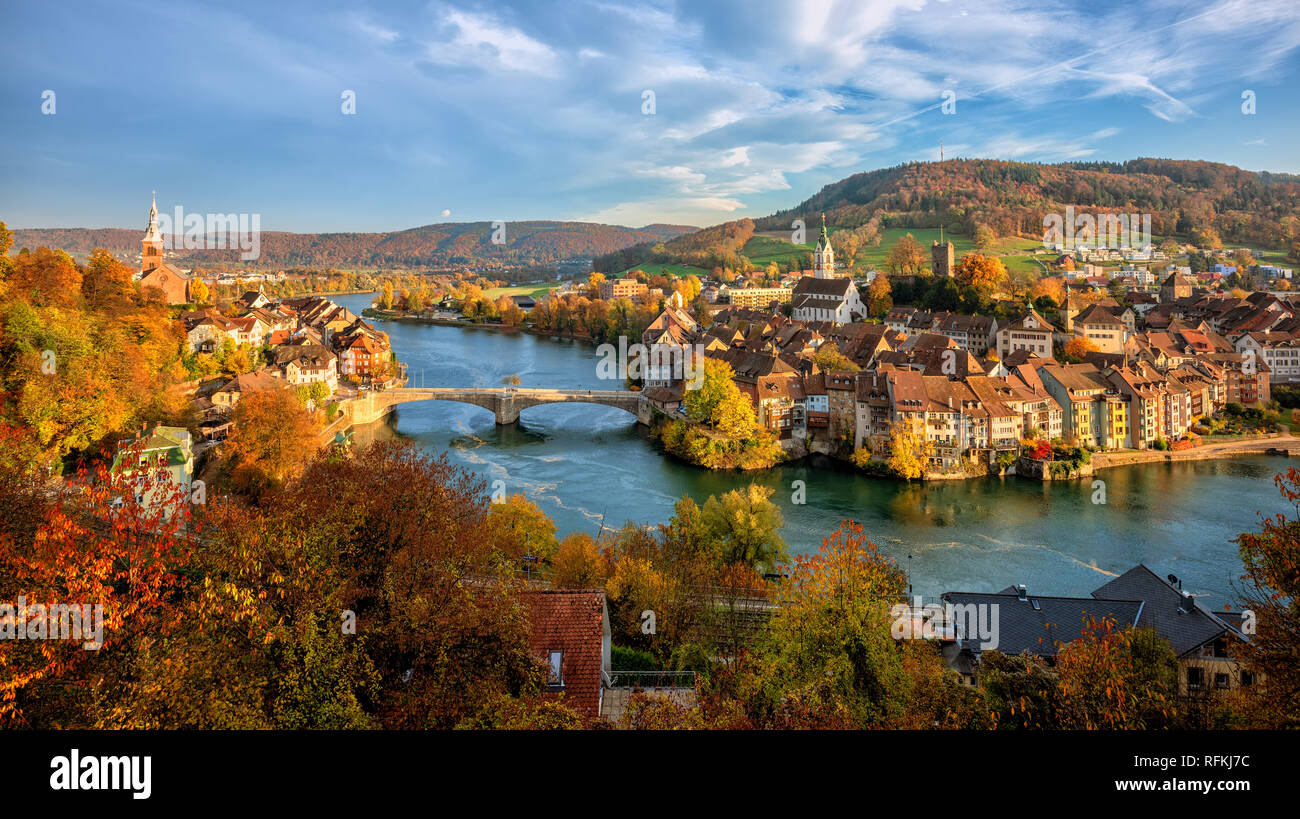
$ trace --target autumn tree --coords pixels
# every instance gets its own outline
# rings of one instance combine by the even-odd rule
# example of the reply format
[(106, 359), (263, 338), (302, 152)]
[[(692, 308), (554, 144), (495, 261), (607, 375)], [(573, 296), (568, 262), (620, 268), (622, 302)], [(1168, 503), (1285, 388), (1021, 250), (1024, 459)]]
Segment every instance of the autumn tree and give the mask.
[(81, 295), (82, 273), (70, 256), (64, 251), (41, 247), (30, 253), (20, 253), (14, 261), (6, 282), (6, 288), (10, 296), (24, 299), (34, 306), (57, 306), (70, 307), (76, 305)]
[(819, 346), (813, 357), (814, 363), (823, 370), (845, 370), (853, 372), (861, 371), (861, 367), (841, 353), (837, 346), (832, 342), (825, 342)]
[(976, 253), (967, 253), (959, 260), (954, 271), (954, 278), (960, 288), (972, 287), (984, 294), (993, 293), (1006, 282), (1007, 272), (1001, 260), (997, 258)]
[(1060, 695), (1059, 706), (1060, 728), (1092, 730), (1138, 730), (1168, 727), (1176, 720), (1178, 658), (1169, 643), (1150, 629), (1120, 628), (1109, 618), (1088, 618), (1080, 638), (1061, 646), (1056, 661)]
[(1297, 636), (1300, 629), (1300, 470), (1290, 468), (1275, 477), (1275, 483), (1283, 497), (1297, 511), (1289, 517), (1281, 513), (1263, 519), (1259, 532), (1242, 533), (1236, 540), (1245, 572), (1246, 587), (1241, 606), (1251, 612), (1255, 632), (1245, 644), (1233, 644), (1233, 653), (1257, 681), (1241, 692), (1255, 726), (1271, 728), (1300, 728), (1300, 665), (1296, 661)]
[(89, 259), (85, 268), (81, 284), (82, 295), (88, 304), (93, 308), (127, 300), (134, 296), (133, 271), (106, 250), (96, 248)]
[[(728, 422), (734, 427), (744, 421), (745, 405), (749, 406), (748, 417), (751, 427), (753, 423), (752, 404), (734, 383), (734, 370), (724, 361), (707, 357), (703, 363), (704, 369), (702, 382), (698, 388), (687, 391), (684, 400), (687, 415), (694, 420), (716, 428)], [(740, 433), (746, 430), (736, 429)]]
[(282, 486), (301, 472), (317, 448), (318, 425), (313, 416), (298, 400), (294, 391), (274, 388), (245, 393), (236, 405), (232, 417), (233, 430), (227, 443), (227, 457), (232, 481), (236, 487), (256, 495)]
[(854, 265), (858, 253), (862, 246), (863, 238), (860, 234), (852, 230), (837, 230), (830, 236), (833, 249), (837, 257), (842, 259), (847, 269)]
[[(97, 703), (116, 694), (103, 688), (108, 677), (137, 651), (140, 640), (165, 630), (175, 619), (174, 599), (189, 584), (177, 571), (187, 560), (191, 545), (179, 534), (188, 521), (189, 505), (171, 503), (184, 495), (180, 487), (160, 485), (157, 473), (148, 473), (124, 487), (103, 465), (70, 476), (65, 493), (47, 495), (31, 465), (21, 470), (0, 470), (0, 596), (8, 602), (24, 596), (30, 605), (58, 604), (80, 607), (80, 630), (48, 639), (21, 641), (0, 638), (0, 727), (101, 727)], [(0, 448), (14, 442), (15, 429), (0, 423)], [(166, 505), (150, 506), (138, 501), (139, 495), (163, 499)]]
[(878, 273), (867, 288), (867, 296), (866, 300), (869, 315), (876, 318), (884, 317), (893, 308), (893, 301), (891, 293), (891, 287), (888, 277), (882, 273)]
[(1031, 289), (1030, 294), (1037, 304), (1043, 298), (1051, 299), (1054, 308), (1065, 303), (1065, 290), (1061, 279), (1056, 277), (1043, 277), (1036, 281)]
[(596, 588), (604, 584), (605, 578), (605, 564), (598, 546), (592, 537), (584, 532), (573, 532), (561, 539), (556, 552), (551, 562), (552, 583), (555, 588), (574, 588), (579, 589)]
[(528, 619), (511, 566), (501, 561), (487, 521), (490, 509), (486, 483), (441, 457), (428, 456), (409, 442), (378, 442), (348, 457), (322, 452), (285, 494), (278, 496), (269, 511), (300, 538), (321, 545), (302, 558), (319, 570), (332, 567), (330, 584), (340, 592), (331, 616), (336, 629), (340, 610), (355, 613), (356, 638), (361, 641), (376, 684), (367, 709), (378, 726), (393, 728), (453, 728), (497, 709), (503, 696), (525, 699), (538, 695), (545, 681), (545, 668), (528, 647)]
[(909, 679), (904, 672), (902, 654), (891, 635), (891, 608), (906, 592), (906, 578), (897, 565), (879, 553), (857, 524), (845, 521), (814, 554), (796, 556), (779, 591), (779, 604), (748, 660), (711, 679), (703, 695), (707, 701), (720, 694), (740, 709), (751, 727), (895, 727), (905, 720), (910, 693)]
[(922, 247), (909, 232), (903, 237), (896, 241), (889, 253), (886, 263), (893, 275), (916, 275), (920, 273), (924, 265), (925, 257)]
[(521, 493), (511, 493), (502, 502), (491, 503), (487, 518), (490, 541), (499, 554), (517, 561), (527, 556), (547, 563), (556, 552), (558, 546), (555, 536), (555, 524), (541, 509), (538, 505)]
[(894, 423), (889, 433), (887, 466), (898, 477), (910, 480), (924, 477), (933, 446), (925, 439), (923, 424), (917, 419), (903, 418)]
[(1222, 241), (1217, 230), (1210, 226), (1202, 226), (1192, 230), (1191, 235), (1191, 242), (1200, 250), (1217, 250), (1222, 248)]
[(211, 293), (206, 283), (200, 278), (194, 277), (190, 284), (190, 299), (194, 304), (203, 305), (208, 303), (211, 297)]
[(1088, 353), (1097, 351), (1096, 345), (1088, 337), (1081, 335), (1074, 335), (1068, 340), (1064, 346), (1064, 354), (1075, 361), (1083, 361), (1086, 357)]

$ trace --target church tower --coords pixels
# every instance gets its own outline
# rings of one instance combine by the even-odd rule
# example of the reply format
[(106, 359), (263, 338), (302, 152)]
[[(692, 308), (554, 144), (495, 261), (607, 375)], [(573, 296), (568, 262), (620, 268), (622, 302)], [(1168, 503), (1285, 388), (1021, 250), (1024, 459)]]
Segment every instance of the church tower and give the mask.
[(156, 195), (149, 213), (149, 219), (146, 232), (142, 240), (141, 274), (163, 265), (163, 239), (158, 226), (157, 218)]
[(830, 243), (825, 223), (824, 213), (822, 216), (822, 224), (820, 236), (814, 251), (814, 269), (813, 274), (814, 278), (822, 279), (835, 278), (834, 253)]

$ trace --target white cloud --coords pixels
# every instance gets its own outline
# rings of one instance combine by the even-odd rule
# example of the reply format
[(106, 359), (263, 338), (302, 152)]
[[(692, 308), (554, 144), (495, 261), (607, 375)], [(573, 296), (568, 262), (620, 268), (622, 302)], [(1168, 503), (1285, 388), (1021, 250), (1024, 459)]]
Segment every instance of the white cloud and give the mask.
[(443, 23), (455, 30), (451, 40), (429, 44), (428, 58), (436, 63), (465, 66), (483, 67), (488, 64), (507, 71), (550, 75), (557, 73), (559, 66), (558, 56), (550, 47), (517, 29), (500, 24), (486, 16), (449, 8), (443, 15)]

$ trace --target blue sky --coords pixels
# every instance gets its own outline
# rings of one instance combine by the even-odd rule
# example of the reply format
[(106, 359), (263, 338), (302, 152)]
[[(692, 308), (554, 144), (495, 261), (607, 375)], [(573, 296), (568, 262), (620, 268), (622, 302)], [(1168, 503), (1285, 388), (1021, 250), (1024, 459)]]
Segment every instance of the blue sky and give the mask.
[[(1045, 161), (1153, 156), (1204, 159), (1260, 170), (1300, 172), (1300, 1), (1242, 0), (1198, 4), (1143, 0), (1125, 3), (983, 0), (857, 0), (669, 2), (374, 2), (115, 2), (9, 3), (0, 12), (7, 43), (0, 56), (0, 219), (13, 227), (143, 227), (151, 189), (165, 211), (259, 213), (264, 231), (386, 231), (445, 221), (576, 219), (638, 226), (653, 222), (706, 225), (789, 207), (844, 175), (910, 161), (959, 156)], [(343, 91), (356, 94), (356, 115), (341, 113)], [(55, 115), (40, 111), (45, 90), (55, 91)], [(1242, 113), (1244, 90), (1255, 92), (1256, 114)], [(947, 90), (956, 96), (956, 113), (940, 108)], [(654, 92), (654, 114), (643, 113), (646, 90)]]

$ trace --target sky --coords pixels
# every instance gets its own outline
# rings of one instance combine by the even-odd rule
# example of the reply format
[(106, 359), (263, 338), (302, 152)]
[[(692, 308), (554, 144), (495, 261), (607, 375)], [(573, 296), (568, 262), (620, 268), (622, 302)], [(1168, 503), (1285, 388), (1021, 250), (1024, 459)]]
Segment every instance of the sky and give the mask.
[(845, 175), (915, 161), (961, 157), (1046, 162), (1164, 157), (1212, 160), (1250, 169), (1300, 173), (1300, 2), (1289, 0), (1075, 2), (999, 0), (716, 0), (694, 3), (597, 0), (458, 2), (111, 2), (6, 2), (0, 9), (0, 112), (0, 220), (13, 227), (141, 227), (154, 189), (163, 212), (259, 214), (262, 229), (313, 232), (398, 230), (437, 222), (545, 219), (701, 226), (788, 209)]

